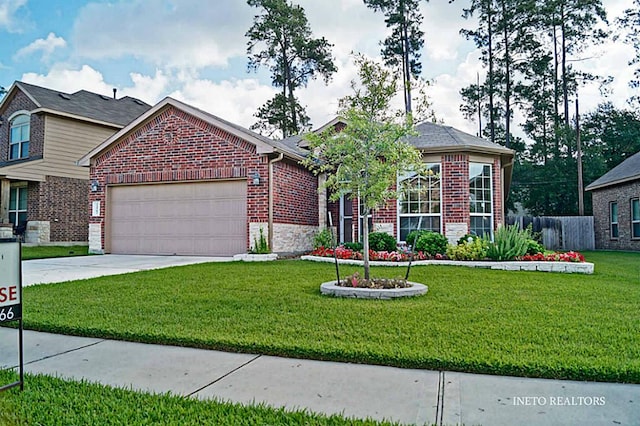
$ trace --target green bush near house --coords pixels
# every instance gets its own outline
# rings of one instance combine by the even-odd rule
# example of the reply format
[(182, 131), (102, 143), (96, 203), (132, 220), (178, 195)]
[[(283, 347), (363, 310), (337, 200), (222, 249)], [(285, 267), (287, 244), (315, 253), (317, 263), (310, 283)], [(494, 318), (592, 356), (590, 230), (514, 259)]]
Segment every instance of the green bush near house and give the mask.
[(520, 230), (517, 225), (510, 225), (506, 226), (499, 226), (494, 233), (494, 239), (490, 242), (489, 236), (484, 236), (488, 244), (486, 256), (492, 260), (503, 261), (515, 260), (518, 257), (525, 255), (529, 246), (529, 241), (533, 240), (530, 229)]
[(397, 240), (391, 235), (385, 232), (373, 232), (369, 234), (369, 249), (376, 251), (384, 251), (391, 252), (397, 250)]
[(265, 235), (262, 227), (260, 227), (259, 232), (259, 236), (254, 238), (254, 243), (249, 253), (258, 254), (269, 254), (270, 250), (267, 239)]
[(332, 232), (327, 228), (326, 228), (314, 234), (314, 249), (322, 247), (329, 248), (334, 246), (334, 240)]
[(363, 248), (363, 244), (360, 242), (347, 242), (343, 244), (344, 247), (350, 250), (358, 252), (362, 252)]
[(407, 245), (414, 246), (417, 241), (418, 238), (426, 233), (432, 231), (426, 230), (421, 229), (419, 230), (414, 230), (408, 233), (406, 237), (406, 241), (405, 241)]
[(486, 259), (488, 245), (485, 239), (476, 237), (476, 239), (472, 238), (456, 245), (450, 245), (447, 247), (446, 254), (449, 259), (461, 261), (478, 261)]
[(421, 251), (435, 257), (436, 254), (445, 254), (447, 249), (448, 242), (447, 238), (443, 235), (437, 232), (427, 231), (418, 237), (415, 247), (414, 251)]

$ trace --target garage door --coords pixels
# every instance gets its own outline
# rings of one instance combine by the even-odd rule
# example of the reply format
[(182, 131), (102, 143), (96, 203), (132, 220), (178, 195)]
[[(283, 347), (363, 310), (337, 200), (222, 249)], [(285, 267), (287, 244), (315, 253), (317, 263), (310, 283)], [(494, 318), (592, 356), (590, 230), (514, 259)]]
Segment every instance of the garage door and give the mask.
[(246, 230), (247, 224), (246, 191), (246, 181), (227, 181), (219, 182), (158, 184), (110, 187), (108, 191), (108, 204), (107, 251), (118, 254), (204, 255), (225, 256), (246, 252)]

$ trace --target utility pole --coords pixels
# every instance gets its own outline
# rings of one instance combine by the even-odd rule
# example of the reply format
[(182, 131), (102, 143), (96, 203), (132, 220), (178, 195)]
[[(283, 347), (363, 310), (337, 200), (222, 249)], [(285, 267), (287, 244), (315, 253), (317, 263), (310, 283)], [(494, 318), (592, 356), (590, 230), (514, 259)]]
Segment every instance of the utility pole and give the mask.
[(584, 216), (583, 176), (582, 161), (582, 154), (580, 134), (579, 113), (579, 106), (578, 99), (577, 96), (575, 101), (576, 113), (576, 129), (577, 151), (577, 160), (578, 182), (578, 205), (579, 215)]

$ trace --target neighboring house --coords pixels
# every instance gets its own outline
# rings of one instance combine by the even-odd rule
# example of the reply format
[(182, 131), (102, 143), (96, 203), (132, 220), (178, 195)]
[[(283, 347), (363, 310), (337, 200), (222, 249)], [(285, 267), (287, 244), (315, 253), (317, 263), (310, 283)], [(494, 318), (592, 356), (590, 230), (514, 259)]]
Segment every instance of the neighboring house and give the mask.
[(171, 98), (166, 98), (84, 156), (78, 163), (90, 167), (92, 185), (89, 227), (89, 250), (94, 253), (207, 255), (225, 256), (247, 252), (262, 229), (274, 252), (298, 252), (310, 249), (313, 235), (323, 223), (324, 214), (320, 215), (323, 196), (318, 195), (318, 179), (299, 163), (306, 153), (296, 146), (274, 141)]
[(10, 222), (20, 233), (25, 233), (25, 241), (31, 243), (70, 242), (87, 243), (89, 174), (87, 169), (76, 165), (77, 158), (100, 143), (150, 107), (146, 103), (130, 97), (118, 99), (82, 90), (72, 94), (65, 93), (21, 82), (15, 82), (0, 103), (0, 223), (6, 228)]
[[(299, 136), (275, 141), (171, 98), (166, 98), (84, 156), (78, 164), (90, 167), (92, 185), (89, 230), (90, 251), (96, 253), (227, 255), (247, 252), (262, 229), (273, 252), (302, 252), (312, 249), (314, 233), (328, 225), (327, 216), (329, 211), (343, 242), (356, 240), (359, 234), (358, 202), (344, 196), (340, 203), (328, 203), (326, 192), (318, 192), (319, 179), (300, 163), (310, 151), (307, 142)], [(416, 127), (420, 135), (409, 139), (421, 151), (430, 171), (426, 176), (407, 175), (399, 177), (399, 185), (404, 189), (403, 196), (373, 214), (372, 221), (375, 229), (389, 232), (402, 241), (408, 232), (418, 226), (440, 232), (453, 241), (467, 233), (490, 234), (504, 219), (504, 200), (509, 188), (514, 151), (445, 126), (425, 123)], [(339, 131), (346, 124), (338, 118), (316, 131), (333, 128)]]
[(585, 188), (592, 193), (596, 249), (628, 250), (640, 251), (640, 152), (630, 157)]
[[(407, 141), (421, 151), (423, 160), (427, 164), (428, 172), (423, 175), (409, 173), (399, 176), (397, 187), (401, 195), (398, 200), (391, 200), (384, 208), (374, 211), (370, 221), (370, 229), (391, 233), (399, 242), (404, 242), (408, 233), (418, 228), (435, 231), (443, 234), (453, 243), (466, 234), (483, 235), (492, 235), (495, 228), (504, 222), (506, 197), (509, 192), (513, 165), (514, 152), (502, 146), (468, 134), (448, 126), (425, 122), (416, 126), (417, 136), (410, 137)], [(340, 241), (347, 242), (360, 240), (363, 217), (359, 212), (357, 198), (346, 195), (337, 203), (331, 203), (329, 207), (337, 227)], [(341, 125), (333, 121), (332, 125)]]

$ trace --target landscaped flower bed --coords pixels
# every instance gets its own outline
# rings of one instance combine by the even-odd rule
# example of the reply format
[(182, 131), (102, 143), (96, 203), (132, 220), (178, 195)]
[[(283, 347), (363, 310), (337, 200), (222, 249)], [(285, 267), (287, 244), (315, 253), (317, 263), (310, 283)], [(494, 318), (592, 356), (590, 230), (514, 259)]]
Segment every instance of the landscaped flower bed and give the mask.
[[(585, 261), (584, 256), (578, 252), (571, 251), (564, 253), (557, 252), (553, 253), (546, 253), (528, 254), (514, 259), (518, 261), (566, 262), (571, 262), (580, 263)], [(403, 251), (393, 251), (395, 252), (369, 250), (369, 257), (371, 261), (404, 262), (408, 262), (411, 258), (411, 253)], [(343, 246), (338, 246), (335, 250), (335, 255), (338, 259), (363, 260), (363, 256), (362, 252), (352, 250)], [(421, 251), (413, 254), (413, 260), (448, 260), (447, 255), (437, 254), (432, 256)], [(334, 250), (331, 248), (320, 247), (313, 250), (310, 254), (311, 256), (328, 257), (334, 257)], [(488, 258), (484, 260), (490, 261)]]

